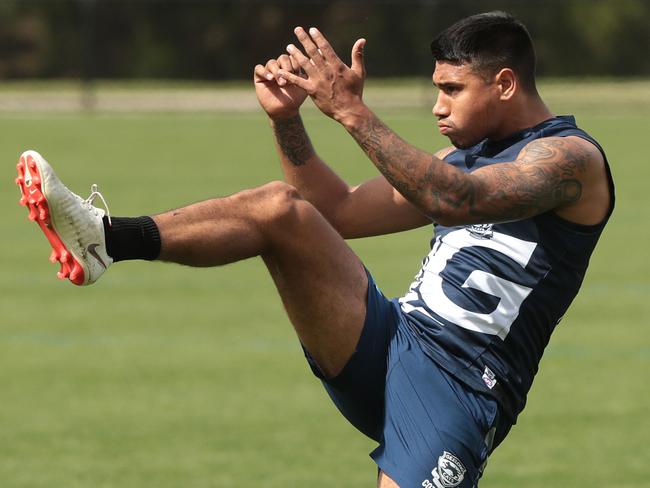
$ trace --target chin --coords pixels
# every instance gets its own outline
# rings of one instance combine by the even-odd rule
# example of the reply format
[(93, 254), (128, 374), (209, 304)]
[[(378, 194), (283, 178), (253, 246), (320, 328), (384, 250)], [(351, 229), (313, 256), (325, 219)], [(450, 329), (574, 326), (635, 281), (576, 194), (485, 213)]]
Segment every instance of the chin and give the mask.
[(477, 144), (483, 140), (483, 138), (473, 139), (469, 140), (465, 140), (452, 137), (449, 137), (450, 142), (455, 148), (460, 149), (467, 149)]
[(452, 139), (450, 139), (451, 144), (456, 148), (459, 149), (464, 150), (462, 149), (467, 149), (477, 144), (473, 142), (469, 143), (465, 141), (461, 141)]

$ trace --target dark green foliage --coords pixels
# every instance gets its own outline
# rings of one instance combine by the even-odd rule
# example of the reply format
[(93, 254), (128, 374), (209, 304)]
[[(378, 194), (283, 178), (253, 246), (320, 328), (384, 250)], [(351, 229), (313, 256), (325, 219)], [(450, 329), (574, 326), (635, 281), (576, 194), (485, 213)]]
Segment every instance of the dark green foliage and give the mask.
[(650, 2), (643, 0), (548, 0), (536, 2), (513, 0), (478, 1), (474, 0), (370, 1), (355, 2), (291, 1), (125, 0), (6, 0), (0, 3), (0, 78), (61, 77), (214, 79), (249, 78), (254, 65), (282, 53), (287, 43), (293, 41), (292, 28), (297, 25), (318, 25), (329, 37), (345, 60), (356, 37), (367, 37), (367, 62), (370, 73), (376, 76), (424, 75), (431, 71), (431, 58), (428, 46), (434, 34), (461, 17), (487, 10), (502, 9), (514, 13), (529, 27), (539, 54), (539, 73), (546, 76), (578, 75), (645, 76), (650, 75)]

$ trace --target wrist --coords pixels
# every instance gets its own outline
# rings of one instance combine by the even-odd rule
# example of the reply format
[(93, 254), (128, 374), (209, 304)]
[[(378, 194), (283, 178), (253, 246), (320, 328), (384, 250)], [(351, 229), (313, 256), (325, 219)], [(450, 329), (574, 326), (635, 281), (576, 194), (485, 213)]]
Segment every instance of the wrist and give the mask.
[(300, 113), (298, 109), (294, 110), (291, 110), (274, 113), (267, 113), (269, 119), (273, 122), (281, 122), (297, 118), (295, 117), (300, 117)]
[(365, 120), (367, 120), (371, 113), (370, 109), (361, 101), (353, 105), (346, 107), (345, 111), (338, 114), (335, 114), (333, 118), (348, 130), (350, 130), (356, 127)]
[(282, 160), (287, 162), (296, 167), (304, 165), (315, 155), (314, 150), (299, 114), (290, 118), (278, 119), (272, 120), (271, 124), (275, 136), (277, 148)]

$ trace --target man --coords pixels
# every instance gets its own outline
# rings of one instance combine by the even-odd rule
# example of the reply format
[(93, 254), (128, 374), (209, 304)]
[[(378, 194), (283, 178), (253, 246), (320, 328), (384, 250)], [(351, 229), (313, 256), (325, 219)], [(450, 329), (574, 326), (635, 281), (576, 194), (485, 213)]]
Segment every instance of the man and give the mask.
[[(545, 345), (581, 285), (589, 257), (613, 209), (614, 187), (603, 150), (568, 117), (553, 117), (537, 93), (534, 80), (535, 56), (526, 27), (506, 13), (493, 12), (463, 19), (440, 34), (431, 45), (436, 62), (433, 81), (440, 91), (432, 113), (454, 146), (431, 155), (402, 141), (363, 104), (363, 38), (353, 46), (351, 68), (342, 63), (318, 29), (295, 29), (303, 51), (290, 44), (287, 54), (256, 67), (254, 78), (258, 99), (270, 118), (286, 180), (150, 217), (111, 219), (91, 203), (100, 195), (95, 188), (86, 201), (66, 189), (40, 154), (28, 150), (20, 159), (18, 181), (31, 218), (39, 223), (54, 248), (52, 259), (62, 262), (61, 275), (80, 285), (94, 283), (112, 262), (133, 259), (154, 259), (196, 266), (213, 266), (261, 255), (272, 277), (313, 369), (342, 413), (362, 432), (380, 443), (372, 455), (379, 467), (378, 487), (475, 487), (490, 453), (503, 439), (523, 407)], [(436, 227), (432, 249), (406, 296), (394, 301), (386, 300), (344, 238), (379, 235), (432, 224)], [(322, 112), (344, 125), (382, 174), (351, 189), (315, 153), (299, 116), (299, 108), (308, 94)]]

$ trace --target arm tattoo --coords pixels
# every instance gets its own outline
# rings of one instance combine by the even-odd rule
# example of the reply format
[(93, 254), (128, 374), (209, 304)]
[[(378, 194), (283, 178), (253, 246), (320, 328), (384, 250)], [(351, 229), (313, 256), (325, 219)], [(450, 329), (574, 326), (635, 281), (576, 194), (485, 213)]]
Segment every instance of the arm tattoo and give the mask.
[(470, 173), (465, 173), (439, 159), (406, 143), (373, 114), (361, 124), (350, 129), (351, 134), (389, 182), (405, 197), (433, 219), (448, 220), (456, 224), (487, 223), (523, 219), (565, 205), (577, 202), (582, 194), (582, 180), (591, 160), (591, 154), (583, 145), (566, 138), (558, 137), (538, 139), (528, 144), (514, 162), (496, 164)]
[(351, 133), (358, 143), (385, 177), (397, 190), (414, 203), (418, 201), (427, 190), (427, 184), (423, 176), (428, 170), (427, 166), (431, 156), (408, 144), (384, 124), (374, 115), (362, 125), (351, 129)]
[(277, 120), (273, 124), (274, 133), (281, 153), (295, 166), (301, 166), (306, 164), (309, 158), (315, 154), (312, 144), (307, 134), (300, 116), (297, 115), (288, 119)]
[(427, 215), (435, 219), (445, 212), (445, 208), (451, 206), (456, 208), (461, 207), (466, 200), (473, 200), (474, 182), (460, 171), (428, 153), (412, 146), (404, 141), (373, 114), (359, 126), (350, 129), (352, 135), (384, 176), (403, 196)]
[(532, 216), (556, 208), (577, 202), (582, 194), (582, 181), (588, 169), (592, 156), (584, 145), (563, 137), (549, 137), (535, 140), (523, 148), (515, 162), (495, 165), (493, 171), (486, 171), (484, 185), (486, 192), (484, 198), (487, 203), (477, 215), (495, 216), (510, 219), (517, 219)]

